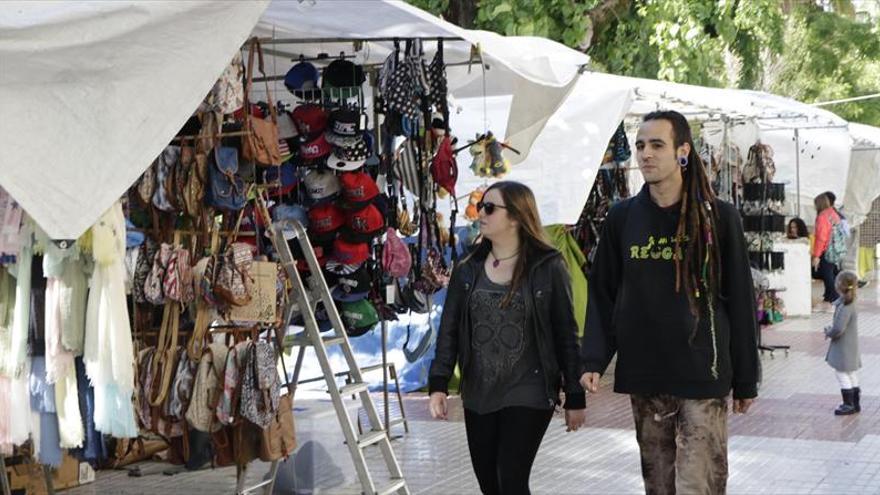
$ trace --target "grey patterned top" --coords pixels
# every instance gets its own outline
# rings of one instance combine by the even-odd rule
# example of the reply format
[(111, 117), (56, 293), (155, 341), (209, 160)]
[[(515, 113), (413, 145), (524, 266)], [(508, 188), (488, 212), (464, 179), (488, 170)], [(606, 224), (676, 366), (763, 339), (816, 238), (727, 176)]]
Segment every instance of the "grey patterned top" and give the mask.
[(552, 405), (546, 396), (543, 374), (536, 345), (533, 326), (526, 320), (526, 310), (522, 290), (515, 294), (507, 307), (501, 309), (501, 304), (510, 286), (494, 284), (482, 270), (478, 277), (469, 301), (472, 359), (463, 374), (462, 395), (464, 407), (479, 414), (488, 414), (506, 407), (518, 406), (542, 409), (550, 409)]

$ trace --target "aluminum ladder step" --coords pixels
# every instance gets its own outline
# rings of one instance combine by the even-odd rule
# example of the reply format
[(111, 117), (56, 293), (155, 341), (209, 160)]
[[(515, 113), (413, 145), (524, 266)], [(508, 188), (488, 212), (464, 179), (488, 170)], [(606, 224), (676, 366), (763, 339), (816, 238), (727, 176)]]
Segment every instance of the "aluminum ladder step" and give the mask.
[(367, 383), (361, 382), (354, 383), (348, 384), (339, 388), (339, 394), (343, 396), (352, 395), (368, 391), (369, 387)]
[(398, 479), (392, 479), (392, 481), (389, 485), (377, 492), (378, 495), (388, 495), (392, 494), (405, 487), (406, 483), (404, 478), (400, 478)]
[(387, 434), (383, 429), (378, 431), (371, 431), (365, 434), (359, 439), (358, 444), (359, 448), (363, 449), (370, 446), (375, 444), (387, 438)]

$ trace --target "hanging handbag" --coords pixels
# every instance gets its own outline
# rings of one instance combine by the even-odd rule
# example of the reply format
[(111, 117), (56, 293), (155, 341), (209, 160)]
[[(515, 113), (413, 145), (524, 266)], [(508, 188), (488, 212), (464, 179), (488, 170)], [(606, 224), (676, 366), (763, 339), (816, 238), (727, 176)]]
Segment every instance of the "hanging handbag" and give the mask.
[(253, 256), (250, 244), (235, 242), (244, 216), (244, 210), (239, 215), (230, 242), (222, 256), (218, 260), (217, 274), (214, 282), (213, 291), (216, 296), (230, 305), (239, 306), (248, 304), (251, 299), (251, 288), (252, 280), (249, 273), (253, 260)]
[(242, 81), (243, 69), (243, 63), (240, 52), (236, 52), (232, 59), (216, 82), (209, 95), (212, 110), (224, 114), (230, 114), (241, 108), (244, 104), (244, 89)]
[(222, 386), (222, 378), (225, 373), (225, 366), (228, 350), (224, 344), (212, 343), (205, 348), (199, 361), (199, 365), (193, 387), (192, 396), (186, 414), (186, 418), (191, 427), (201, 431), (211, 433), (217, 431), (221, 425), (215, 419), (214, 408)]
[(280, 397), (277, 410), (268, 427), (262, 430), (259, 459), (268, 462), (278, 460), (291, 454), (296, 448), (296, 441), (292, 394), (288, 393)]
[[(172, 250), (168, 263), (164, 279), (163, 286), (165, 297), (171, 300), (183, 303), (191, 302), (194, 298), (193, 279), (192, 267), (190, 261), (190, 252), (186, 249), (179, 246)], [(175, 234), (176, 239), (179, 234)]]
[(207, 343), (207, 336), (213, 313), (212, 309), (216, 304), (213, 293), (214, 268), (219, 244), (219, 226), (214, 225), (210, 247), (210, 255), (201, 259), (193, 270), (193, 283), (195, 291), (195, 297), (196, 315), (194, 320), (192, 334), (187, 344), (187, 353), (190, 360), (198, 362)]
[(267, 79), (266, 84), (266, 93), (271, 121), (256, 119), (252, 116), (249, 98), (253, 87), (254, 56), (258, 57), (258, 67), (261, 74), (266, 78), (264, 70), (263, 53), (258, 38), (253, 38), (250, 44), (244, 102), (245, 112), (245, 117), (244, 121), (246, 134), (242, 137), (242, 155), (244, 159), (255, 163), (261, 166), (280, 166), (282, 162), (282, 156), (279, 147), (279, 140), (278, 121), (275, 107)]
[(202, 214), (205, 191), (205, 185), (207, 181), (208, 167), (208, 158), (206, 153), (196, 152), (195, 147), (184, 147), (182, 151), (181, 163), (188, 163), (183, 166), (184, 174), (182, 185), (182, 189), (179, 194), (185, 214), (194, 219), (198, 219)]
[(252, 350), (248, 353), (241, 378), (241, 391), (240, 410), (241, 416), (260, 427), (265, 428), (269, 426), (278, 408), (280, 381), (278, 375), (275, 350), (272, 345), (263, 341), (254, 343)]
[(252, 280), (249, 273), (253, 260), (250, 244), (235, 242), (229, 246), (221, 259), (214, 286), (214, 294), (230, 305), (241, 306), (248, 304), (252, 300), (251, 291)]
[(173, 195), (174, 189), (173, 184), (174, 174), (180, 155), (180, 147), (168, 145), (154, 162), (156, 177), (156, 185), (152, 200), (153, 205), (160, 210), (168, 212), (172, 212), (177, 210)]
[(148, 206), (152, 205), (152, 199), (156, 189), (156, 165), (155, 162), (150, 165), (142, 175), (137, 184), (137, 195), (143, 205)]
[(139, 247), (139, 251), (132, 283), (132, 293), (136, 303), (142, 303), (148, 302), (145, 295), (145, 286), (147, 278), (151, 271), (155, 254), (159, 247), (149, 236), (144, 243)]
[(155, 305), (160, 305), (165, 303), (165, 298), (163, 290), (163, 286), (166, 269), (172, 253), (172, 248), (170, 244), (162, 243), (153, 258), (152, 267), (144, 282), (143, 290), (146, 301)]
[(209, 156), (208, 175), (208, 186), (205, 193), (205, 203), (214, 208), (225, 211), (240, 211), (246, 203), (246, 191), (244, 182), (239, 174), (238, 153), (235, 148), (227, 147), (216, 147)]

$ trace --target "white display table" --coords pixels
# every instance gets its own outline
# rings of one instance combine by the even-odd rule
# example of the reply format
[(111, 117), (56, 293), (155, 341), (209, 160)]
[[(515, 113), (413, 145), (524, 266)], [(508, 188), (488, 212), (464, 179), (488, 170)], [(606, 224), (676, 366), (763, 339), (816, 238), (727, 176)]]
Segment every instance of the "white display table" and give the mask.
[(771, 289), (785, 289), (777, 294), (784, 301), (786, 317), (799, 316), (810, 316), (812, 308), (811, 267), (809, 244), (804, 242), (782, 241), (774, 244), (774, 252), (784, 252), (784, 270), (768, 273), (768, 277)]

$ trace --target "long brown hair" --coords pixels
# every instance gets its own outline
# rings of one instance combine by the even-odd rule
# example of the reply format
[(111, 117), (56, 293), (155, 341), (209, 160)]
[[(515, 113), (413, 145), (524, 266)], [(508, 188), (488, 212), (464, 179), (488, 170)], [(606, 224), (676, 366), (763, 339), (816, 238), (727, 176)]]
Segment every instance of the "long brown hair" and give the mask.
[(672, 124), (675, 149), (686, 143), (690, 145), (687, 163), (682, 169), (683, 187), (679, 221), (676, 231), (675, 242), (676, 257), (674, 257), (676, 270), (675, 291), (680, 292), (682, 285), (687, 295), (690, 310), (696, 321), (691, 337), (695, 336), (700, 316), (699, 303), (701, 299), (705, 299), (708, 308), (717, 298), (721, 280), (720, 248), (717, 241), (717, 213), (715, 209), (716, 197), (710, 183), (703, 163), (694, 144), (690, 125), (683, 115), (674, 111), (656, 111), (644, 116), (643, 121), (664, 120)]
[[(518, 223), (518, 231), (520, 243), (520, 249), (509, 290), (502, 301), (502, 307), (506, 307), (514, 295), (519, 289), (526, 274), (529, 261), (542, 252), (546, 252), (554, 249), (548, 240), (541, 222), (534, 194), (529, 187), (521, 183), (513, 181), (501, 181), (493, 184), (485, 190), (484, 195), (492, 190), (498, 190), (503, 200), (507, 215)], [(486, 243), (490, 251), (492, 247), (490, 239), (483, 239), (482, 242)]]
[(814, 204), (817, 214), (818, 214), (832, 206), (830, 199), (826, 193), (818, 194), (814, 199)]
[(845, 305), (848, 305), (854, 302), (856, 297), (856, 290), (858, 286), (859, 279), (857, 274), (850, 270), (844, 270), (838, 274), (835, 280), (835, 285), (840, 292)]

